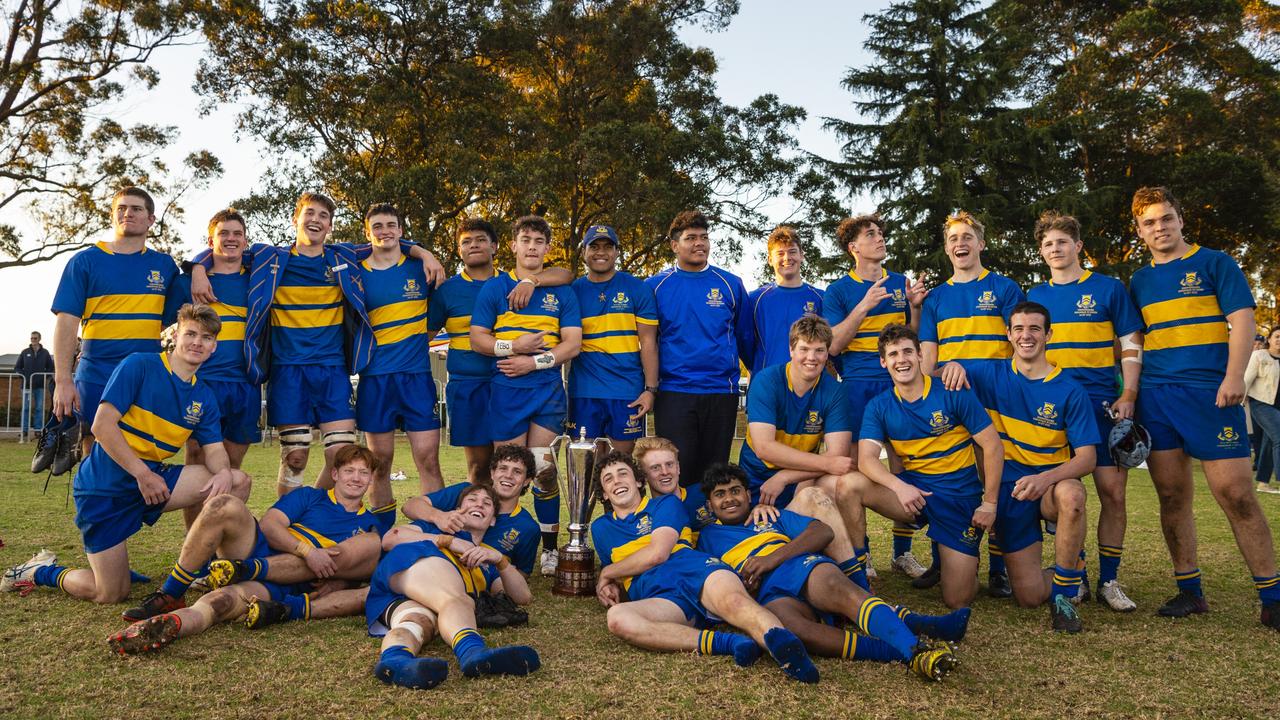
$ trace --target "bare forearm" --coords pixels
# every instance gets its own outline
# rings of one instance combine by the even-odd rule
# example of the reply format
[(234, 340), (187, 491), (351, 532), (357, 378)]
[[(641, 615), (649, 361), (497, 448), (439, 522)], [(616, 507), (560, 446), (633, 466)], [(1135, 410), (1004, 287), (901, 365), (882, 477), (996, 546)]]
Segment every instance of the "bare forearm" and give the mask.
[(659, 360), (657, 340), (657, 327), (650, 325), (639, 325), (637, 331), (641, 343), (640, 354), (645, 387), (657, 387), (659, 383)]
[(65, 313), (59, 313), (56, 317), (56, 322), (53, 343), (55, 380), (60, 383), (71, 381), (75, 355), (77, 334), (81, 318)]
[(493, 334), (492, 330), (478, 326), (472, 325), (469, 331), (472, 349), (483, 354), (490, 356), (495, 356), (494, 345), (496, 339)]
[(573, 273), (566, 269), (554, 266), (545, 268), (532, 276), (536, 279), (538, 286), (549, 287), (562, 286), (570, 284), (574, 279)]
[(1230, 324), (1229, 345), (1229, 353), (1225, 376), (1243, 379), (1245, 367), (1252, 352), (1252, 345), (1256, 332), (1256, 323), (1253, 308), (1247, 308), (1231, 313), (1227, 319)]

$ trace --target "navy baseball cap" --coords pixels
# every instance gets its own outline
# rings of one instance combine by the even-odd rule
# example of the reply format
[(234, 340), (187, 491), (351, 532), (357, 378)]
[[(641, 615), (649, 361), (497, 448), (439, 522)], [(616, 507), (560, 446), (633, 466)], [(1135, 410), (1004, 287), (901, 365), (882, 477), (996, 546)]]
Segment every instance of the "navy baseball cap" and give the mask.
[(595, 240), (606, 239), (610, 241), (615, 247), (619, 245), (618, 237), (614, 229), (606, 225), (593, 225), (588, 228), (583, 237), (581, 247), (585, 249)]

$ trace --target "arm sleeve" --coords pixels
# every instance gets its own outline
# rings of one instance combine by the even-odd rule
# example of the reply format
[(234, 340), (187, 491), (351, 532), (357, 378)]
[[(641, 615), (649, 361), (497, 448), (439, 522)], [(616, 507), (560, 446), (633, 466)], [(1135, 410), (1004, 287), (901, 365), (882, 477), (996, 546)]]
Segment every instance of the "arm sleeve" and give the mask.
[(816, 519), (798, 514), (785, 509), (780, 511), (779, 515), (778, 524), (785, 535), (792, 539), (794, 539), (804, 532)]
[(776, 427), (780, 425), (777, 408), (777, 387), (779, 383), (774, 381), (778, 376), (772, 373), (759, 373), (748, 386), (746, 409), (748, 423), (767, 423)]
[(203, 399), (203, 410), (200, 422), (193, 431), (192, 435), (198, 445), (202, 446), (223, 442), (220, 419), (220, 409), (216, 399), (212, 392), (205, 392)]
[(1090, 401), (1083, 388), (1076, 386), (1072, 390), (1068, 397), (1065, 422), (1068, 441), (1072, 448), (1078, 448), (1088, 445), (1095, 445), (1100, 444), (1101, 440), (1095, 417), (1090, 405)]
[(1001, 314), (1007, 325), (1013, 309), (1018, 304), (1025, 301), (1026, 297), (1020, 287), (1011, 279), (1005, 278), (1004, 286), (1001, 291), (1002, 298), (1001, 307)]
[(971, 391), (962, 389), (957, 391), (949, 391), (951, 411), (958, 418), (972, 437), (992, 425), (990, 416), (979, 401), (977, 396)]
[(540, 544), (540, 534), (535, 523), (530, 530), (522, 531), (518, 542), (511, 558), (512, 563), (524, 574), (531, 575), (536, 561)]
[(576, 293), (571, 286), (562, 286), (555, 291), (560, 300), (560, 312), (559, 323), (560, 327), (582, 327), (582, 321), (580, 307), (577, 300)]
[(936, 306), (938, 302), (937, 295), (931, 293), (925, 300), (922, 307), (918, 334), (921, 342), (927, 342), (938, 343), (937, 328), (937, 313)]
[(461, 494), (469, 485), (469, 483), (456, 483), (429, 494), (426, 496), (434, 508), (443, 512), (447, 512), (455, 510), (458, 505), (458, 499)]
[[(827, 408), (825, 414), (825, 422), (824, 433), (849, 432), (855, 432), (859, 429), (852, 426), (851, 415), (847, 397), (842, 387), (837, 386), (833, 383), (831, 387), (832, 391), (828, 397)], [(824, 375), (821, 382), (827, 382), (834, 379)]]
[[(213, 267), (213, 254), (212, 249), (206, 248), (199, 252), (191, 259), (190, 263), (203, 265), (208, 271), (212, 271)], [(250, 247), (250, 251), (245, 255), (251, 255), (256, 249), (259, 244), (256, 243)]]
[(753, 366), (755, 352), (754, 325), (745, 287), (741, 281), (734, 276), (737, 285), (734, 290), (736, 294), (734, 310), (734, 332), (738, 348), (738, 355), (744, 365), (749, 368)]
[(674, 496), (666, 495), (659, 498), (654, 498), (649, 507), (653, 529), (668, 527), (675, 529), (679, 533), (688, 526), (688, 516), (682, 504)]
[(821, 315), (833, 327), (844, 320), (848, 314), (845, 288), (845, 283), (838, 281), (828, 287), (827, 291), (823, 298), (821, 309)]
[(493, 330), (495, 326), (499, 310), (498, 303), (502, 294), (502, 287), (500, 279), (496, 277), (487, 280), (479, 292), (471, 318), (471, 324)]
[(176, 322), (178, 312), (184, 304), (191, 303), (191, 280), (190, 275), (182, 274), (175, 278), (166, 295), (166, 300), (162, 320), (162, 326), (166, 327)]
[(1110, 298), (1111, 302), (1110, 314), (1116, 336), (1121, 337), (1143, 329), (1143, 322), (1130, 296), (1126, 291), (1122, 283), (1116, 281)]
[[(135, 354), (128, 357), (117, 366), (106, 384), (101, 401), (113, 405), (122, 415), (127, 413), (136, 400), (144, 379), (143, 360), (149, 354)], [(94, 408), (85, 408), (85, 412), (92, 412)]]
[(439, 331), (443, 329), (447, 318), (445, 300), (446, 294), (443, 292), (435, 292), (429, 297), (428, 306), (428, 329), (431, 331)]
[(86, 304), (88, 288), (88, 276), (86, 270), (87, 263), (83, 261), (83, 254), (76, 254), (64, 269), (53, 299), (51, 310), (54, 314), (63, 313), (83, 318)]
[(396, 518), (396, 505), (394, 501), (388, 505), (371, 510), (374, 522), (374, 527), (379, 536), (382, 536), (394, 526)]
[(646, 283), (637, 281), (635, 289), (636, 296), (635, 301), (635, 311), (636, 319), (639, 324), (652, 325), (658, 325), (658, 318), (655, 297), (652, 288)]
[(302, 517), (307, 509), (311, 505), (313, 500), (320, 492), (314, 488), (309, 487), (296, 489), (280, 498), (273, 504), (271, 509), (277, 510), (286, 516), (288, 522), (292, 524)]
[(1224, 316), (1241, 309), (1256, 307), (1248, 282), (1239, 266), (1229, 256), (1220, 253), (1214, 255), (1214, 259), (1209, 268), (1217, 294), (1219, 304)]
[(858, 430), (858, 435), (856, 439), (867, 439), (876, 441), (883, 444), (888, 441), (884, 415), (886, 407), (886, 401), (878, 396), (869, 401), (864, 412), (861, 426)]
[(591, 544), (594, 545), (602, 568), (611, 564), (612, 544), (612, 540), (605, 524), (606, 519), (602, 516), (597, 518), (591, 523), (590, 528)]

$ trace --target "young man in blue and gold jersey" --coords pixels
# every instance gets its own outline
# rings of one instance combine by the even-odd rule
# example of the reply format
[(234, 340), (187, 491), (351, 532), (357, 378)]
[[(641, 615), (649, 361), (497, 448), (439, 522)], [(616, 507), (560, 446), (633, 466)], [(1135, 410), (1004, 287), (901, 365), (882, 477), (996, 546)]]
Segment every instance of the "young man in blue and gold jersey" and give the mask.
[[(915, 332), (905, 325), (893, 324), (883, 329), (878, 340), (878, 353), (895, 386), (869, 402), (859, 434), (860, 473), (856, 476), (870, 481), (858, 490), (864, 506), (899, 523), (927, 522), (929, 537), (938, 545), (939, 571), (943, 602), (953, 608), (967, 607), (976, 594), (979, 546), (983, 532), (990, 530), (995, 520), (1004, 453), (999, 436), (976, 396), (968, 389), (948, 390), (943, 383), (921, 372), (921, 345)], [(878, 459), (883, 448), (892, 447), (905, 469), (893, 474)], [(979, 477), (975, 448), (981, 448), (985, 474)]]
[[(828, 287), (824, 305), (824, 316), (833, 327), (832, 355), (846, 393), (851, 426), (855, 432), (859, 430), (866, 405), (874, 397), (892, 388), (893, 384), (879, 357), (877, 339), (882, 329), (893, 322), (918, 328), (921, 305), (928, 293), (922, 281), (909, 282), (906, 277), (883, 267), (887, 252), (883, 220), (876, 214), (866, 214), (844, 219), (836, 229), (836, 238), (853, 259), (853, 267)], [(895, 524), (892, 566), (913, 578), (923, 575), (925, 570), (912, 553), (913, 528)], [(890, 448), (890, 467), (894, 472), (902, 469)], [(857, 464), (856, 442), (852, 448), (855, 468)]]
[(701, 529), (715, 520), (699, 484), (686, 488), (680, 486), (680, 466), (677, 447), (668, 439), (650, 435), (637, 441), (632, 452), (633, 459), (643, 476), (650, 492), (656, 497), (662, 495), (674, 495), (683, 505), (688, 516), (688, 526), (695, 542)]
[(609, 437), (615, 449), (630, 453), (634, 442), (645, 435), (645, 417), (652, 408), (658, 385), (657, 313), (652, 290), (636, 277), (617, 269), (618, 236), (612, 227), (594, 224), (583, 234), (582, 251), (588, 274), (572, 283), (582, 316), (582, 350), (571, 366), (568, 383), (572, 437), (578, 437), (580, 428), (586, 428), (588, 438)]
[[(230, 622), (254, 613), (257, 602), (288, 602), (286, 611), (297, 619), (338, 616), (335, 612), (310, 613), (313, 582), (369, 580), (378, 562), (382, 536), (395, 522), (395, 503), (385, 494), (369, 498), (384, 505), (370, 510), (364, 502), (378, 468), (376, 456), (366, 448), (348, 444), (336, 454), (332, 490), (305, 487), (283, 496), (257, 521), (242, 499), (229, 494), (211, 498), (187, 535), (175, 565), (160, 590), (148, 596), (141, 606), (125, 611), (125, 619), (136, 622), (107, 639), (112, 651), (120, 655), (155, 651), (182, 637), (197, 635), (219, 623)], [(187, 608), (183, 599), (194, 577), (190, 568), (200, 568), (213, 559), (212, 590)], [(343, 614), (355, 614), (361, 607), (357, 604)]]
[[(248, 497), (251, 481), (245, 473), (231, 468), (221, 441), (217, 404), (210, 389), (196, 378), (196, 370), (213, 353), (221, 323), (216, 312), (205, 305), (185, 305), (179, 312), (174, 351), (167, 353), (136, 353), (126, 358), (110, 377), (94, 416), (95, 444), (75, 476), (73, 487), (77, 525), (80, 529), (90, 568), (72, 570), (55, 564), (55, 556), (42, 552), (25, 564), (6, 571), (0, 581), (0, 590), (23, 590), (35, 586), (57, 587), (73, 597), (101, 603), (117, 603), (127, 597), (130, 586), (127, 540), (145, 524), (154, 525), (165, 512), (199, 505), (211, 497), (230, 492), (242, 500)], [(164, 462), (180, 451), (191, 436), (203, 449), (206, 465), (171, 465)]]
[(1280, 630), (1280, 584), (1269, 526), (1250, 487), (1249, 446), (1242, 403), (1245, 392), (1243, 377), (1255, 332), (1254, 303), (1246, 278), (1236, 263), (1226, 254), (1189, 243), (1183, 235), (1183, 214), (1176, 198), (1165, 188), (1140, 188), (1133, 197), (1132, 212), (1137, 232), (1152, 254), (1152, 262), (1134, 273), (1129, 288), (1145, 324), (1145, 353), (1137, 415), (1153, 438), (1148, 465), (1160, 499), (1161, 521), (1179, 592), (1157, 610), (1161, 616), (1180, 617), (1209, 610), (1201, 589), (1192, 501), (1194, 493), (1190, 459), (1200, 459), (1209, 488), (1226, 515), (1262, 601), (1261, 623)]
[(525, 308), (514, 309), (507, 297), (519, 284), (541, 272), (551, 241), (551, 227), (542, 217), (530, 215), (515, 220), (512, 231), (512, 249), (516, 259), (516, 269), (489, 279), (479, 294), (471, 320), (470, 337), (473, 350), (496, 357), (487, 421), (496, 445), (511, 443), (531, 448), (538, 466), (535, 481), (535, 512), (543, 532), (542, 574), (553, 575), (558, 561), (559, 495), (551, 443), (563, 431), (567, 406), (561, 366), (579, 354), (582, 336), (581, 316), (574, 290), (564, 287), (536, 287)]
[(767, 261), (774, 273), (774, 282), (766, 284), (747, 294), (752, 323), (754, 346), (750, 371), (753, 375), (766, 367), (790, 361), (789, 344), (789, 332), (793, 322), (803, 317), (821, 317), (823, 313), (823, 292), (804, 281), (801, 275), (804, 259), (803, 245), (796, 229), (784, 225), (772, 230), (767, 241)]
[[(1004, 446), (1004, 462), (994, 534), (1004, 552), (1015, 600), (1023, 607), (1036, 607), (1049, 600), (1054, 631), (1076, 633), (1083, 627), (1073, 601), (1078, 595), (1084, 572), (1078, 563), (1086, 532), (1085, 491), (1080, 478), (1093, 471), (1100, 440), (1090, 400), (1084, 389), (1048, 361), (1045, 348), (1053, 333), (1049, 311), (1037, 302), (1022, 302), (1010, 314), (1008, 337), (1014, 351), (1013, 359), (973, 363), (966, 369), (968, 380), (992, 419)], [(1051, 577), (1041, 570), (1041, 519), (1055, 524), (1055, 566)]]
[[(940, 680), (958, 664), (948, 644), (923, 642), (915, 633), (919, 632), (944, 641), (962, 640), (970, 613), (967, 607), (941, 617), (920, 615), (890, 605), (847, 578), (823, 551), (835, 536), (831, 528), (820, 521), (784, 510), (774, 520), (753, 519), (746, 475), (733, 464), (716, 464), (705, 473), (701, 488), (717, 520), (702, 531), (696, 548), (731, 565), (760, 604), (778, 615), (786, 627), (796, 633), (811, 652), (825, 657), (904, 663), (926, 680)], [(819, 618), (845, 617), (857, 630), (837, 628)]]
[(368, 208), (364, 221), (366, 237), (372, 248), (371, 256), (361, 263), (366, 306), (376, 340), (371, 361), (361, 373), (356, 398), (356, 424), (380, 462), (377, 483), (390, 483), (389, 474), (394, 455), (396, 429), (405, 431), (423, 494), (443, 488), (438, 456), (440, 428), (435, 385), (431, 376), (428, 353), (430, 337), (427, 318), (433, 291), (420, 264), (408, 260), (399, 246), (403, 233), (403, 214), (392, 204), (380, 203)]
[[(170, 256), (145, 247), (147, 235), (155, 220), (155, 202), (143, 188), (129, 186), (114, 194), (111, 207), (112, 241), (98, 243), (74, 254), (63, 271), (51, 308), (56, 317), (53, 345), (55, 380), (53, 414), (60, 419), (75, 415), (80, 419), (82, 455), (87, 456), (93, 443), (92, 424), (106, 384), (121, 361), (134, 352), (159, 353), (164, 306), (179, 270)], [(83, 341), (80, 359), (76, 362), (78, 330)]]
[[(603, 458), (595, 468), (592, 491), (601, 493), (605, 513), (591, 522), (591, 538), (602, 563), (595, 594), (607, 610), (609, 632), (630, 643), (649, 650), (732, 656), (737, 664), (744, 667), (755, 663), (764, 647), (790, 678), (815, 684), (820, 676), (798, 636), (783, 627), (778, 618), (753, 600), (734, 571), (722, 561), (693, 549), (685, 509), (673, 494), (645, 498), (645, 484), (631, 456), (615, 451)], [(706, 629), (722, 622), (744, 629), (749, 635)]]
[(659, 389), (654, 408), (655, 434), (670, 439), (680, 450), (683, 488), (697, 485), (706, 466), (728, 460), (735, 432), (739, 402), (740, 363), (751, 368), (754, 342), (745, 288), (740, 278), (710, 264), (710, 220), (699, 211), (681, 211), (671, 222), (668, 233), (676, 264), (645, 281), (654, 292), (658, 311)]
[[(944, 249), (953, 269), (953, 275), (943, 284), (931, 290), (921, 309), (921, 319), (918, 330), (921, 344), (923, 374), (932, 375), (935, 369), (954, 361), (967, 368), (969, 364), (985, 360), (1009, 358), (1013, 354), (1006, 335), (1006, 323), (1013, 306), (1026, 299), (1016, 282), (983, 268), (981, 253), (985, 246), (985, 227), (972, 214), (961, 210), (944, 221)], [(1010, 597), (1012, 593), (1000, 548), (989, 538), (989, 554), (988, 593), (994, 597)]]
[[(1053, 318), (1053, 334), (1047, 346), (1047, 359), (1067, 376), (1080, 384), (1088, 394), (1101, 442), (1097, 446), (1097, 462), (1093, 475), (1100, 503), (1097, 535), (1099, 554), (1098, 599), (1113, 610), (1127, 612), (1136, 609), (1136, 605), (1124, 592), (1117, 579), (1126, 528), (1125, 492), (1128, 470), (1117, 465), (1110, 452), (1107, 436), (1115, 420), (1133, 417), (1141, 370), (1142, 322), (1123, 282), (1082, 269), (1080, 261), (1082, 246), (1079, 222), (1074, 218), (1049, 211), (1041, 215), (1035, 227), (1035, 238), (1050, 272), (1050, 281), (1028, 290), (1028, 299), (1046, 307)], [(1116, 388), (1117, 344), (1120, 355), (1121, 388)], [(1088, 595), (1087, 574), (1081, 595)]]
[[(486, 482), (494, 438), (490, 437), (487, 418), (494, 364), (492, 357), (472, 350), (469, 327), (476, 300), (484, 283), (495, 274), (494, 257), (498, 249), (496, 230), (488, 221), (478, 218), (467, 218), (460, 223), (456, 232), (457, 252), (463, 266), (462, 270), (449, 278), (435, 291), (429, 308), (428, 327), (433, 332), (443, 331), (448, 337), (446, 404), (449, 426), (448, 432), (450, 445), (463, 448), (467, 463), (469, 481), (476, 485)], [(573, 280), (572, 274), (563, 268), (551, 267), (522, 280), (507, 298), (509, 303), (515, 310), (525, 307), (531, 294), (536, 287), (566, 285)]]

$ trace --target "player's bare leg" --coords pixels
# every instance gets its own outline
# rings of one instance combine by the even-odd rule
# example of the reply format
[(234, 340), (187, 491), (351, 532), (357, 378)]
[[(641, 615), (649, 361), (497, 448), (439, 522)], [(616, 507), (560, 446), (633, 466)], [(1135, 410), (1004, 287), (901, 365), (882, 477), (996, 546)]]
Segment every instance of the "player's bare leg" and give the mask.
[(354, 419), (320, 423), (319, 428), (324, 449), (324, 465), (316, 482), (316, 487), (327, 490), (333, 488), (334, 482), (332, 475), (334, 457), (343, 446), (356, 443), (358, 438)]
[(819, 520), (830, 527), (834, 535), (833, 539), (823, 550), (824, 554), (839, 563), (854, 559), (855, 548), (845, 529), (844, 520), (831, 497), (827, 492), (817, 487), (810, 486), (799, 489), (787, 509), (796, 513)]
[(443, 478), (439, 460), (440, 430), (430, 430), (428, 431), (416, 431), (407, 433), (411, 453), (418, 475), (423, 494), (434, 492), (443, 488)]
[(1269, 526), (1251, 486), (1249, 458), (1232, 458), (1228, 459), (1204, 461), (1203, 467), (1209, 488), (1230, 523), (1238, 547), (1253, 576), (1270, 577), (1276, 574), (1274, 547)]
[(745, 631), (756, 643), (767, 650), (788, 676), (799, 681), (813, 683), (818, 681), (819, 675), (799, 638), (784, 628), (777, 617), (754, 601), (747, 593), (737, 575), (726, 569), (711, 573), (704, 582), (700, 600), (707, 609), (730, 624)]
[(289, 425), (277, 427), (277, 436), (280, 444), (281, 458), (277, 484), (277, 495), (282, 497), (297, 488), (302, 486), (309, 457), (309, 450), (313, 437), (312, 428), (308, 425)]
[(435, 613), (415, 601), (406, 601), (392, 611), (388, 634), (383, 638), (379, 660), (374, 669), (374, 676), (384, 682), (414, 689), (428, 689), (437, 685), (447, 678), (448, 666), (446, 662), (437, 658), (417, 658), (423, 646), (435, 633), (437, 622)]
[(489, 464), (494, 446), (490, 445), (482, 446), (467, 446), (463, 447), (467, 465), (468, 479), (473, 484), (486, 484), (490, 481)]

